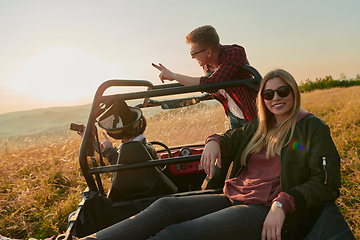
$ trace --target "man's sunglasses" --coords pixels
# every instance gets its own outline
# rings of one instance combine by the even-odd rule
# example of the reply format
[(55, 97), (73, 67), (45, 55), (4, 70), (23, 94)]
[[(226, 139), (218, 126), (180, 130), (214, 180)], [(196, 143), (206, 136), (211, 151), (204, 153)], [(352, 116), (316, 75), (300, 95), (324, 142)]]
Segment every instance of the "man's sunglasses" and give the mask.
[(272, 100), (274, 97), (276, 91), (278, 95), (283, 98), (288, 96), (291, 90), (291, 87), (289, 86), (282, 86), (275, 90), (268, 89), (262, 92), (262, 97), (266, 100)]
[(191, 57), (193, 57), (198, 54), (202, 52), (204, 52), (208, 49), (203, 49), (205, 50), (197, 51), (199, 52), (190, 53)]

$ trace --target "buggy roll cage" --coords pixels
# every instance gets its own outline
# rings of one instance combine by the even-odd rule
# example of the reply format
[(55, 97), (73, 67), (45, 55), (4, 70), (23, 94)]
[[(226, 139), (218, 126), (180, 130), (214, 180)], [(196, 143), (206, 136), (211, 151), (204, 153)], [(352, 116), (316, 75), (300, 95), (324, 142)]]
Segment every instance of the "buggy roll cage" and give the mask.
[[(169, 104), (178, 103), (179, 107), (186, 105), (186, 101), (194, 101), (198, 102), (210, 99), (210, 95), (204, 93), (202, 96), (193, 98), (183, 98), (167, 101), (156, 101), (149, 98), (154, 97), (179, 94), (194, 92), (205, 92), (209, 90), (215, 90), (234, 87), (245, 87), (253, 91), (257, 92), (262, 78), (259, 72), (254, 67), (247, 65), (243, 65), (240, 69), (248, 71), (254, 78), (226, 82), (189, 86), (184, 86), (178, 83), (171, 84), (153, 85), (150, 81), (144, 80), (110, 80), (106, 81), (99, 86), (94, 97), (93, 102), (83, 138), (80, 149), (79, 157), (79, 161), (81, 169), (87, 184), (90, 191), (96, 191), (103, 194), (103, 188), (99, 174), (113, 172), (132, 168), (150, 167), (168, 165), (180, 163), (199, 161), (202, 155), (193, 155), (180, 157), (146, 161), (141, 163), (127, 164), (121, 164), (104, 166), (100, 153), (100, 166), (94, 165), (94, 150), (95, 136), (97, 136), (97, 131), (95, 126), (96, 120), (109, 106), (115, 97), (119, 97), (125, 100), (144, 99), (143, 103), (136, 106), (141, 108), (159, 106), (166, 108)], [(131, 86), (148, 87), (147, 91), (118, 94), (103, 96), (104, 93), (108, 88), (117, 86)], [(92, 158), (93, 166), (89, 166), (88, 157)]]

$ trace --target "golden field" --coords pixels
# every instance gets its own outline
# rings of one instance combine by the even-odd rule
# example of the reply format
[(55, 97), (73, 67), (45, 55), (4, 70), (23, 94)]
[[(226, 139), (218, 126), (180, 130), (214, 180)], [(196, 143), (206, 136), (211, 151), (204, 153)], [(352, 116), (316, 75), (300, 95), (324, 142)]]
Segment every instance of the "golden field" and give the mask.
[[(75, 210), (80, 200), (82, 192), (86, 186), (79, 169), (78, 154), (81, 139), (76, 133), (65, 130), (61, 133), (50, 135), (38, 135), (26, 138), (16, 137), (0, 139), (0, 167), (0, 235), (19, 239), (36, 238), (41, 239), (53, 237), (63, 232), (66, 227), (68, 215)], [(350, 88), (337, 88), (326, 90), (318, 90), (302, 94), (302, 107), (323, 119), (330, 127), (334, 141), (337, 146), (342, 159), (341, 165), (342, 179), (341, 197), (336, 201), (352, 229), (356, 238), (360, 240), (360, 164), (359, 160), (360, 150), (360, 98), (356, 94), (360, 91), (360, 87), (352, 87)], [(221, 106), (207, 106), (203, 104), (187, 108), (174, 110), (148, 118), (148, 126), (145, 133), (149, 141), (160, 141), (170, 146), (191, 143), (202, 142), (210, 134), (223, 132), (229, 127)]]

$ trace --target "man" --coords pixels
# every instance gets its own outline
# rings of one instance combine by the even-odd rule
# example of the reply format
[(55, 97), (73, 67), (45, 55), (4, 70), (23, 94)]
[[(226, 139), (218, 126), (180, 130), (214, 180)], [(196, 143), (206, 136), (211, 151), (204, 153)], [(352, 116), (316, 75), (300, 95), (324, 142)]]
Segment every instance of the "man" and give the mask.
[[(232, 81), (242, 79), (247, 79), (251, 78), (251, 74), (245, 71), (238, 69), (243, 65), (249, 65), (244, 48), (238, 45), (221, 45), (218, 34), (213, 26), (205, 25), (194, 30), (187, 35), (185, 39), (190, 46), (190, 54), (192, 58), (197, 60), (199, 64), (203, 69), (205, 76), (199, 77), (192, 77), (176, 73), (171, 71), (161, 64), (151, 64), (161, 72), (159, 76), (162, 82), (165, 80), (175, 80), (185, 86)], [(231, 129), (241, 127), (248, 121), (256, 117), (256, 104), (255, 106), (256, 93), (249, 90), (243, 87), (220, 89), (217, 91), (212, 92), (212, 96), (219, 101), (223, 105), (226, 115), (229, 117)]]

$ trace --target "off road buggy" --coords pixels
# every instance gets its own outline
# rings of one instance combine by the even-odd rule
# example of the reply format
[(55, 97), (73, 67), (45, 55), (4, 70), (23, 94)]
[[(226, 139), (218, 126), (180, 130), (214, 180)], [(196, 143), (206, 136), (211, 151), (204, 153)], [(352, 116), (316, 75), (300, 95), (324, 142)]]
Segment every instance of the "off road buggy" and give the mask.
[[(136, 214), (144, 209), (157, 199), (170, 194), (177, 197), (215, 193), (222, 193), (222, 188), (208, 186), (206, 190), (202, 190), (202, 185), (206, 176), (199, 163), (204, 144), (173, 146), (168, 146), (164, 143), (153, 141), (151, 144), (161, 146), (157, 152), (159, 159), (153, 159), (140, 142), (129, 142), (122, 145), (117, 164), (109, 165), (104, 163), (104, 157), (99, 149), (99, 142), (97, 134), (98, 117), (120, 98), (129, 101), (136, 102), (135, 107), (142, 109), (158, 107), (168, 109), (186, 107), (206, 101), (211, 100), (211, 95), (206, 93), (207, 91), (241, 86), (257, 92), (262, 77), (254, 67), (244, 65), (241, 70), (250, 72), (253, 78), (227, 82), (193, 86), (184, 86), (178, 83), (172, 84), (153, 85), (150, 81), (138, 80), (109, 80), (100, 85), (96, 92), (84, 134), (79, 154), (79, 160), (83, 176), (87, 184), (87, 188), (82, 195), (82, 199), (76, 211), (69, 216), (66, 233), (58, 236), (58, 239), (70, 239), (74, 236), (83, 237), (98, 231)], [(104, 94), (107, 90), (114, 87), (118, 88), (125, 87), (144, 87), (148, 90), (136, 92)], [(104, 187), (106, 181), (111, 183), (106, 191)], [(192, 93), (196, 95), (189, 97), (187, 93)], [(109, 174), (113, 175), (110, 181)]]

